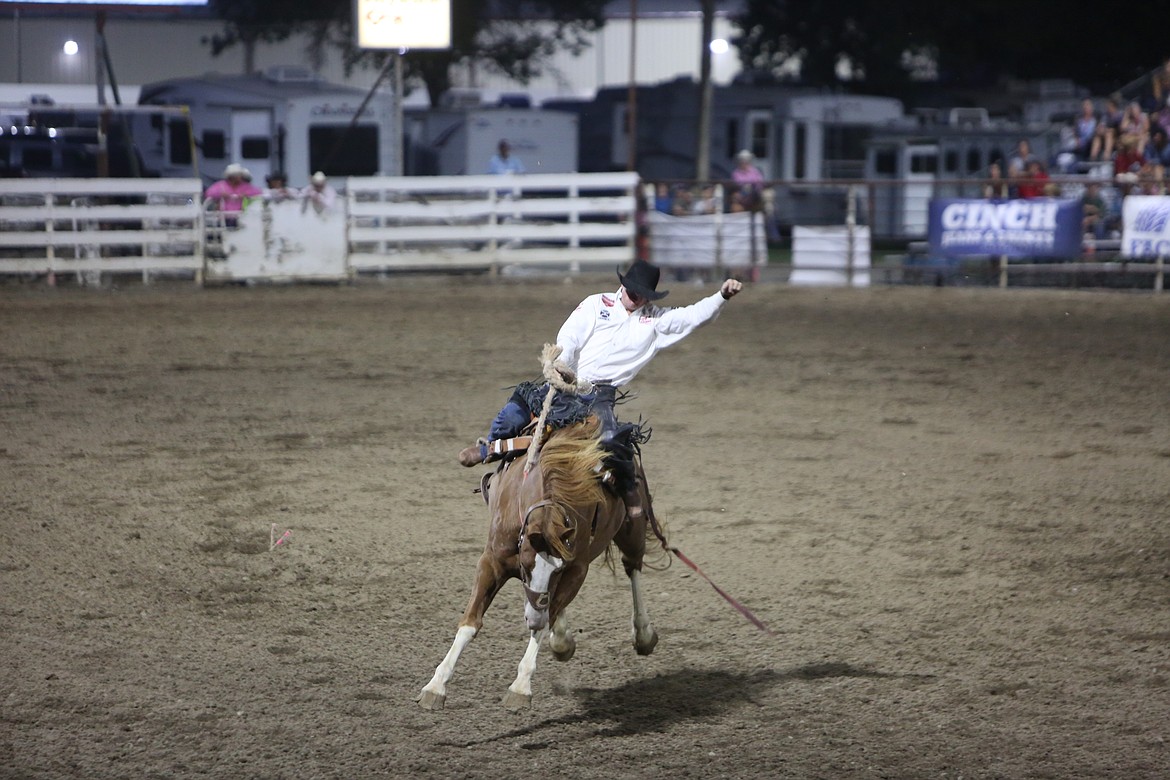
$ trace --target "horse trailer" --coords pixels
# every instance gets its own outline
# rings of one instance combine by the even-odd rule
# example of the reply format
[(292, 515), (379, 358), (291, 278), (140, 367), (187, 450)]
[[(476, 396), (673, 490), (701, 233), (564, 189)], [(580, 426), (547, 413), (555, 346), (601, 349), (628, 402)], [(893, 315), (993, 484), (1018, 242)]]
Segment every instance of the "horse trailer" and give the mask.
[[(236, 162), (248, 168), (256, 182), (261, 183), (268, 173), (280, 170), (287, 175), (290, 186), (304, 187), (317, 169), (333, 176), (396, 175), (400, 157), (396, 154), (395, 103), (394, 94), (379, 90), (371, 92), (323, 82), (307, 69), (281, 66), (256, 75), (211, 75), (162, 81), (141, 86), (139, 105), (181, 105), (189, 108), (198, 155), (198, 171), (206, 186), (220, 177), (226, 164)], [(175, 147), (168, 145), (146, 162), (167, 174), (179, 164), (174, 160)]]

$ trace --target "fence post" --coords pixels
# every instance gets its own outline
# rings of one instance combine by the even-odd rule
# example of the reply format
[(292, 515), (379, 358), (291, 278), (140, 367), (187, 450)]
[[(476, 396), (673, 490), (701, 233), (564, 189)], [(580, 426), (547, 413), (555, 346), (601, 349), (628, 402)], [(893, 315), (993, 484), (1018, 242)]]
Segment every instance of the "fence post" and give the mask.
[(856, 188), (853, 184), (847, 188), (847, 205), (846, 222), (847, 232), (846, 287), (854, 287), (855, 264), (856, 218)]
[(1162, 292), (1164, 288), (1164, 255), (1160, 252), (1156, 259), (1156, 268), (1154, 288), (1155, 292)]
[(50, 234), (50, 240), (46, 249), (46, 257), (48, 269), (46, 280), (48, 286), (52, 287), (56, 285), (55, 266), (55, 247), (51, 240), (51, 236), (54, 231), (55, 218), (53, 213), (54, 201), (54, 195), (48, 192), (45, 196), (46, 207), (49, 211), (49, 217), (46, 224), (46, 233)]
[(1007, 255), (1001, 255), (999, 259), (999, 287), (1002, 289), (1006, 289), (1008, 282), (1008, 275), (1007, 271), (1008, 267), (1008, 260)]

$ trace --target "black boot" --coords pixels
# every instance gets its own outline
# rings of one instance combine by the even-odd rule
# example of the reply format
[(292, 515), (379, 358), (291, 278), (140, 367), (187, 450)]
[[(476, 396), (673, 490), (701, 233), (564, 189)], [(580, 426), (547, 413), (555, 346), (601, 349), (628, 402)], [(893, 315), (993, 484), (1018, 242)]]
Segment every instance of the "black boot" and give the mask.
[(644, 514), (636, 477), (633, 448), (629, 443), (622, 441), (619, 435), (619, 427), (614, 408), (616, 400), (616, 388), (612, 385), (604, 384), (595, 386), (594, 399), (591, 411), (598, 417), (600, 425), (599, 439), (603, 448), (610, 454), (607, 460), (613, 480), (611, 485), (615, 492), (622, 498), (628, 517), (633, 520), (640, 520)]

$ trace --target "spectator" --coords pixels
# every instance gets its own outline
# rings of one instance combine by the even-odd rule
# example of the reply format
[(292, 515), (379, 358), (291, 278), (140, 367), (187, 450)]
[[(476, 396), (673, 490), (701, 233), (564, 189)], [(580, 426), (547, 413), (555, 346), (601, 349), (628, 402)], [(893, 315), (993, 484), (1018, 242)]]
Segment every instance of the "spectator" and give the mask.
[(1150, 91), (1150, 105), (1152, 111), (1163, 106), (1170, 97), (1170, 56), (1164, 62), (1161, 68), (1154, 73), (1151, 78)]
[(673, 198), (669, 186), (665, 183), (659, 183), (656, 185), (655, 208), (656, 211), (667, 214), (671, 214), (673, 206)]
[(1094, 104), (1091, 99), (1082, 100), (1081, 111), (1074, 123), (1075, 137), (1075, 152), (1079, 160), (1084, 161), (1090, 160), (1093, 143), (1097, 130), (1098, 120)]
[(737, 164), (731, 175), (732, 180), (736, 185), (732, 196), (731, 211), (735, 212), (759, 210), (761, 204), (764, 175), (754, 163), (754, 156), (751, 151), (744, 149), (739, 152), (736, 157)]
[(1003, 179), (1001, 162), (997, 160), (989, 164), (988, 173), (988, 179), (984, 186), (983, 193), (984, 197), (988, 199), (1005, 199), (1009, 197), (1009, 190), (1007, 182)]
[(689, 188), (681, 187), (677, 191), (672, 202), (672, 214), (675, 216), (688, 216), (694, 213), (695, 201), (694, 195)]
[(1120, 96), (1115, 94), (1106, 99), (1104, 111), (1098, 121), (1096, 134), (1089, 158), (1094, 161), (1107, 161), (1113, 158), (1117, 141), (1119, 136), (1119, 129), (1123, 113), (1120, 107)]
[(1049, 176), (1040, 160), (1032, 158), (1027, 164), (1024, 176), (1018, 179), (1017, 192), (1019, 198), (1029, 199), (1042, 197), (1048, 195)]
[(1106, 219), (1108, 212), (1108, 207), (1101, 193), (1100, 184), (1095, 181), (1089, 181), (1086, 186), (1082, 195), (1083, 223), (1083, 233), (1091, 235), (1098, 240), (1103, 239), (1106, 234)]
[(714, 214), (720, 211), (714, 185), (705, 185), (700, 192), (700, 197), (695, 200), (693, 204), (691, 213), (695, 215), (703, 215)]
[(1145, 162), (1144, 151), (1136, 136), (1129, 134), (1124, 134), (1119, 139), (1117, 152), (1114, 158), (1114, 175), (1131, 174), (1136, 175), (1141, 169)]
[(279, 202), (297, 198), (299, 194), (287, 186), (287, 179), (283, 173), (279, 172), (272, 172), (266, 178), (267, 187), (263, 194), (265, 200), (271, 202)]
[(1154, 167), (1157, 180), (1164, 180), (1165, 170), (1170, 164), (1170, 133), (1158, 124), (1152, 131), (1150, 140), (1145, 147), (1143, 155), (1147, 163)]
[(1139, 102), (1135, 100), (1128, 103), (1120, 123), (1119, 129), (1120, 135), (1131, 135), (1135, 137), (1138, 149), (1143, 149), (1149, 138), (1150, 124), (1149, 117), (1143, 110)]
[(1019, 139), (1016, 150), (1009, 159), (1008, 164), (1008, 178), (1013, 180), (1023, 178), (1027, 173), (1027, 168), (1029, 163), (1036, 159), (1031, 150), (1030, 143), (1027, 139)]
[(332, 210), (335, 204), (337, 196), (336, 190), (328, 183), (326, 175), (322, 171), (317, 171), (312, 175), (310, 185), (302, 190), (300, 194), (306, 201), (306, 205), (311, 204), (319, 215)]
[(225, 224), (236, 225), (237, 214), (243, 210), (252, 199), (261, 195), (262, 191), (245, 179), (246, 169), (237, 163), (232, 163), (225, 167), (222, 179), (212, 184), (204, 194), (206, 206), (232, 216), (225, 218)]
[(500, 139), (498, 146), (498, 152), (490, 158), (488, 169), (490, 174), (522, 174), (526, 172), (525, 167), (521, 160), (511, 154), (509, 142), (505, 139)]
[(1157, 127), (1161, 127), (1170, 135), (1170, 96), (1168, 96), (1160, 108), (1155, 112), (1151, 114), (1151, 132)]

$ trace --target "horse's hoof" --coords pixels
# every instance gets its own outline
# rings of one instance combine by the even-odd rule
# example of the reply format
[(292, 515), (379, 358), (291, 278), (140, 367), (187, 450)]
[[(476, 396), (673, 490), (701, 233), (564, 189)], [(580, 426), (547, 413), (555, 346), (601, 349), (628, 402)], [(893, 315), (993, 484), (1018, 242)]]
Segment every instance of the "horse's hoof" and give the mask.
[(510, 711), (517, 712), (531, 708), (531, 695), (521, 694), (509, 690), (503, 698), (502, 703)]
[(567, 662), (574, 656), (576, 648), (576, 643), (569, 643), (567, 647), (560, 649), (552, 648), (553, 656), (556, 661), (563, 662)]
[(444, 708), (446, 695), (437, 694), (431, 691), (424, 690), (416, 700), (422, 708), (429, 710), (440, 710)]
[(634, 645), (637, 654), (641, 656), (647, 656), (651, 654), (655, 648), (658, 641), (658, 636), (655, 631), (650, 630), (647, 635), (635, 636)]

